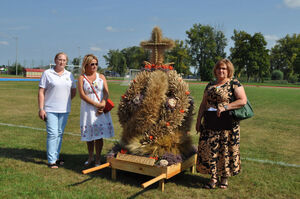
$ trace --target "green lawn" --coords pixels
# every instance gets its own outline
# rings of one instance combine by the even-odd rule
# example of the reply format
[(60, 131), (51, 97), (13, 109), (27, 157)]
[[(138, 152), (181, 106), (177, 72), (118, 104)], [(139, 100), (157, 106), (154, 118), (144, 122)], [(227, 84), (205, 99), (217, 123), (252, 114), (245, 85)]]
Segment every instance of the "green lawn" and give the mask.
[[(112, 171), (108, 168), (86, 175), (81, 174), (82, 166), (87, 157), (87, 151), (85, 143), (80, 141), (79, 119), (80, 115), (80, 99), (77, 95), (72, 104), (72, 111), (65, 131), (73, 134), (65, 134), (62, 147), (62, 155), (66, 161), (65, 166), (56, 170), (50, 169), (46, 166), (46, 140), (45, 123), (38, 118), (37, 96), (38, 82), (0, 82), (0, 198), (285, 198), (300, 198), (300, 143), (300, 89), (261, 87), (246, 87), (246, 93), (254, 108), (255, 116), (241, 123), (241, 144), (242, 172), (237, 176), (230, 178), (229, 190), (205, 190), (200, 187), (207, 182), (209, 175), (193, 174), (187, 171), (176, 176), (166, 181), (165, 192), (159, 192), (157, 183), (144, 190), (139, 186), (152, 178), (150, 177), (121, 171), (117, 171), (117, 181), (112, 181), (110, 177)], [(119, 139), (122, 130), (118, 121), (117, 108), (120, 97), (126, 90), (126, 86), (120, 86), (120, 82), (110, 82), (109, 86), (111, 98), (116, 105), (112, 112), (116, 135), (115, 139)], [(196, 111), (199, 106), (205, 85), (190, 83), (190, 89), (195, 101)], [(114, 142), (106, 140), (104, 144), (103, 160), (105, 160), (104, 154), (113, 146)], [(199, 137), (196, 133), (193, 126), (191, 132), (195, 146)], [(285, 166), (278, 164), (292, 164), (292, 166)], [(271, 161), (271, 163), (264, 163), (259, 161)], [(12, 124), (17, 126), (8, 126), (3, 124)], [(21, 126), (36, 128), (35, 129), (25, 128)]]

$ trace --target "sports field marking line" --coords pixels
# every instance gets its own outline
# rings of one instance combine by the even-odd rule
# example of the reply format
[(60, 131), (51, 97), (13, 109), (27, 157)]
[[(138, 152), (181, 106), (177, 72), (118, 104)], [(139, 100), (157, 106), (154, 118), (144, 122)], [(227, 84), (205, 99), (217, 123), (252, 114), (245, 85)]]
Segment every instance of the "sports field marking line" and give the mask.
[[(247, 158), (240, 158), (243, 160), (251, 161), (261, 163), (265, 163), (277, 165), (289, 167), (294, 167), (299, 168), (300, 166), (300, 165), (295, 164), (291, 164), (283, 162), (272, 161), (268, 160), (262, 160), (253, 158), (249, 158), (245, 157)], [(0, 125), (5, 126), (16, 127), (21, 128), (32, 129), (32, 130), (45, 131), (46, 133), (46, 129), (40, 128), (30, 127), (21, 125), (17, 125), (4, 123), (0, 123)], [(71, 132), (64, 132), (64, 134), (73, 135), (71, 136), (76, 136), (80, 137), (81, 136), (80, 134), (76, 134)], [(105, 138), (103, 139), (114, 142), (117, 141), (119, 141), (115, 139)]]

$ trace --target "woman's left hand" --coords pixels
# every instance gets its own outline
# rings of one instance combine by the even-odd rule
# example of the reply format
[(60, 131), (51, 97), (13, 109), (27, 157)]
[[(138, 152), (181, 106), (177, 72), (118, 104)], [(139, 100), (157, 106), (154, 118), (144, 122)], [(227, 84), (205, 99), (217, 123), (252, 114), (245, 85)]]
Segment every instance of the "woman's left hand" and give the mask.
[(222, 112), (226, 111), (224, 107), (218, 107), (217, 112), (217, 117), (220, 117)]
[(106, 103), (104, 100), (102, 101), (97, 105), (97, 110), (98, 108), (97, 112), (98, 114), (102, 114), (106, 104)]

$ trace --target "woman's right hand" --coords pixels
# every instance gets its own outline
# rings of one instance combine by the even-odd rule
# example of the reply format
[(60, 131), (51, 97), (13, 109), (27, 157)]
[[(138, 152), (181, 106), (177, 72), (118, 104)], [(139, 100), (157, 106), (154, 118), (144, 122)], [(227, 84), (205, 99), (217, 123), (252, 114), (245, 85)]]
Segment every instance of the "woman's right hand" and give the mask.
[(40, 111), (39, 109), (39, 114), (40, 120), (41, 118), (44, 122), (46, 118), (46, 112), (42, 109)]

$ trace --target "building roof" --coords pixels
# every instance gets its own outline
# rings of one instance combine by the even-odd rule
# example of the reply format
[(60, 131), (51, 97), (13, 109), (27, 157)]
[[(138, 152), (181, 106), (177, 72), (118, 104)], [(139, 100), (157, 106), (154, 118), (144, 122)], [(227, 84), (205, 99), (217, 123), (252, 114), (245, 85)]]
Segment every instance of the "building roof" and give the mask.
[(43, 72), (46, 70), (44, 69), (36, 69), (28, 68), (23, 69), (26, 71), (24, 72)]

